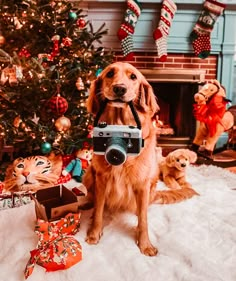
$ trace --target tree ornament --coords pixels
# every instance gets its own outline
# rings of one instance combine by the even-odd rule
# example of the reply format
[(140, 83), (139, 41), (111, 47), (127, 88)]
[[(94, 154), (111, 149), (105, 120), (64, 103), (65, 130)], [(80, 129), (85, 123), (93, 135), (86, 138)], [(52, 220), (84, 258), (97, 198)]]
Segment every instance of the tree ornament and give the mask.
[(52, 40), (53, 44), (54, 44), (52, 54), (51, 52), (52, 57), (54, 57), (58, 55), (59, 55), (59, 44), (60, 36), (58, 35), (54, 35), (51, 40)]
[(31, 120), (36, 124), (38, 124), (40, 118), (38, 117), (37, 116), (35, 112), (34, 113), (33, 118)]
[(19, 115), (15, 117), (13, 121), (13, 125), (15, 128), (19, 128), (20, 124), (21, 122), (22, 124), (22, 120), (20, 116), (21, 115)]
[(8, 66), (2, 70), (0, 81), (3, 86), (8, 80), (10, 86), (14, 86), (18, 85), (18, 83), (23, 77), (22, 68), (20, 66), (14, 65), (10, 65), (12, 66)]
[(72, 45), (72, 39), (68, 37), (66, 37), (62, 39), (61, 47), (68, 47)]
[(0, 46), (4, 45), (6, 41), (5, 37), (1, 35), (0, 36)]
[(51, 152), (51, 144), (48, 142), (43, 142), (41, 145), (41, 151), (43, 154), (47, 154)]
[(30, 52), (24, 47), (19, 51), (18, 55), (21, 57), (26, 57), (27, 58), (31, 56)]
[(23, 74), (24, 74), (24, 76), (25, 80), (29, 82), (33, 81), (34, 77), (34, 75), (32, 71), (30, 70), (25, 70)]
[(84, 28), (86, 26), (86, 22), (83, 18), (79, 18), (76, 23), (77, 23), (78, 27), (80, 28)]
[(99, 68), (99, 70), (98, 68), (95, 74), (97, 78), (101, 73), (103, 70), (104, 69)]
[(81, 77), (78, 77), (77, 81), (76, 82), (76, 88), (79, 90), (84, 90), (84, 84)]
[(68, 108), (68, 104), (65, 98), (61, 97), (60, 94), (57, 94), (57, 95), (51, 98), (48, 102), (48, 106), (51, 112), (57, 116), (61, 116), (62, 115), (66, 112)]
[(61, 132), (69, 130), (69, 129), (71, 126), (71, 124), (70, 119), (64, 116), (62, 116), (58, 118), (55, 122), (55, 126), (57, 130), (57, 131)]
[(14, 24), (16, 29), (21, 29), (23, 25), (22, 25), (17, 17), (14, 17), (13, 20)]
[(70, 11), (68, 15), (69, 19), (74, 20), (76, 20), (78, 16), (77, 16), (76, 12)]

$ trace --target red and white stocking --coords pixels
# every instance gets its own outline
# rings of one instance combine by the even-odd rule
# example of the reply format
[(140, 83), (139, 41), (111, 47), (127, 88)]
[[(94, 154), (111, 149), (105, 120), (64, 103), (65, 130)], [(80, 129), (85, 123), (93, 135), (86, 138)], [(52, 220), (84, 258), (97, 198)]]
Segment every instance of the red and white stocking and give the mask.
[(154, 40), (157, 47), (157, 52), (159, 60), (159, 61), (163, 62), (166, 61), (167, 57), (167, 41), (169, 33), (169, 30), (171, 26), (174, 15), (177, 9), (177, 7), (173, 1), (171, 0), (164, 0), (162, 3), (161, 13), (160, 20), (158, 26), (154, 32), (153, 35)]
[(122, 50), (125, 60), (131, 61), (134, 59), (133, 44), (133, 36), (138, 19), (141, 13), (141, 8), (140, 3), (136, 0), (127, 0), (127, 8), (125, 12), (124, 19), (117, 33), (118, 38), (120, 41)]
[(215, 0), (206, 0), (203, 5), (203, 9), (199, 17), (197, 22), (194, 27), (193, 30), (190, 35), (190, 40), (192, 44), (194, 51), (195, 55), (203, 59), (208, 57), (210, 53), (211, 49), (210, 35), (214, 27), (214, 25), (218, 18), (223, 12), (225, 8), (226, 5)]

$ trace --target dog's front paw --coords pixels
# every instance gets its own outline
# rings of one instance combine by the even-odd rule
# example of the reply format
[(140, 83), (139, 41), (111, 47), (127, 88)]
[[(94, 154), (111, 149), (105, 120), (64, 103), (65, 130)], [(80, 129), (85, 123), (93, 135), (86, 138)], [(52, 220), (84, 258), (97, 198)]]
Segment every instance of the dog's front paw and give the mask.
[(147, 245), (138, 245), (141, 252), (143, 254), (147, 256), (156, 256), (158, 252), (157, 247), (156, 249), (153, 245), (149, 244)]
[(140, 248), (141, 253), (147, 256), (156, 256), (158, 252), (157, 248), (153, 247), (155, 246), (150, 246), (148, 247), (147, 247), (143, 249)]
[(88, 230), (87, 236), (85, 241), (89, 244), (97, 244), (99, 242), (100, 238), (102, 235), (102, 233), (100, 232), (98, 232), (91, 230), (89, 232)]

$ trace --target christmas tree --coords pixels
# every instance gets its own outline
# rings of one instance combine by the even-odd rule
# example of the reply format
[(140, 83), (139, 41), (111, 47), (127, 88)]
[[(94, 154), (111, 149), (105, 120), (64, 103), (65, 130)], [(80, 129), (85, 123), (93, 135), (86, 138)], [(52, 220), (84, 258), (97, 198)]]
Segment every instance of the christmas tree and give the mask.
[(4, 138), (4, 143), (17, 145), (21, 143), (21, 153), (28, 154), (42, 153), (46, 154), (55, 149), (67, 154), (71, 153), (75, 149), (82, 147), (82, 143), (87, 139), (93, 123), (93, 117), (87, 113), (85, 105), (91, 81), (96, 78), (104, 67), (108, 65), (113, 59), (112, 50), (105, 50), (102, 46), (101, 39), (107, 32), (105, 24), (95, 31), (92, 25), (87, 19), (83, 11), (69, 1), (61, 0), (1, 0), (0, 5), (0, 70), (1, 74), (0, 81), (0, 138)]

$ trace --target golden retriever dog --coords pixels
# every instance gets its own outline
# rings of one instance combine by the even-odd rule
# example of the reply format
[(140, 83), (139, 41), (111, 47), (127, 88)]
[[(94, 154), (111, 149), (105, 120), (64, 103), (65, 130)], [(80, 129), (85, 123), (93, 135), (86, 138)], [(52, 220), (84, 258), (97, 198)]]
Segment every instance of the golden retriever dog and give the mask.
[(191, 184), (186, 181), (186, 169), (191, 163), (195, 163), (197, 159), (197, 154), (194, 152), (188, 149), (176, 149), (168, 154), (160, 163), (159, 167), (160, 169), (160, 178), (165, 182), (166, 186), (172, 189), (191, 188)]
[(97, 117), (97, 113), (101, 110), (101, 106), (106, 98), (108, 102), (99, 119), (100, 122), (105, 122), (110, 125), (128, 125), (135, 126), (137, 125), (128, 103), (132, 101), (141, 123), (142, 137), (144, 141), (144, 146), (139, 154), (135, 155), (128, 155), (126, 161), (119, 165), (112, 165), (108, 163), (103, 155), (94, 154), (91, 164), (86, 171), (82, 181), (93, 201), (94, 209), (91, 226), (88, 230), (86, 241), (90, 244), (97, 244), (102, 234), (104, 209), (108, 210), (113, 214), (117, 211), (131, 211), (137, 214), (138, 218), (137, 233), (137, 243), (141, 253), (149, 256), (153, 256), (157, 254), (157, 250), (150, 242), (148, 233), (147, 216), (148, 205), (153, 202), (164, 203), (180, 201), (191, 197), (195, 194), (192, 189), (178, 190), (156, 191), (156, 185), (159, 177), (158, 162), (158, 154), (156, 151), (156, 130), (152, 123), (152, 118), (159, 109), (156, 99), (151, 86), (140, 72), (135, 67), (128, 63), (116, 62), (106, 67), (98, 77), (92, 83), (90, 89), (90, 93), (87, 104), (87, 109)]

